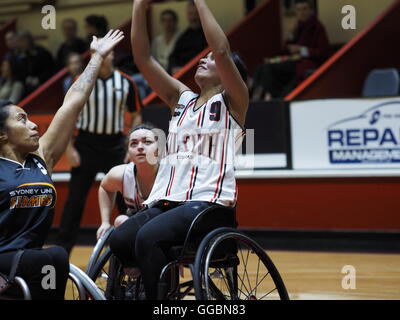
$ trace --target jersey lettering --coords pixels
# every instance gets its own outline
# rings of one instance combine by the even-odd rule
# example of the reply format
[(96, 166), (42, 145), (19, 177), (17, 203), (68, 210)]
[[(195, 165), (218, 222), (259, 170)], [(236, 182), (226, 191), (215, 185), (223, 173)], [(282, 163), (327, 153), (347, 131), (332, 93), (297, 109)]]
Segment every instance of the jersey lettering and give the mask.
[(48, 173), (47, 169), (35, 158), (33, 158), (33, 159), (35, 163), (44, 175), (47, 175)]

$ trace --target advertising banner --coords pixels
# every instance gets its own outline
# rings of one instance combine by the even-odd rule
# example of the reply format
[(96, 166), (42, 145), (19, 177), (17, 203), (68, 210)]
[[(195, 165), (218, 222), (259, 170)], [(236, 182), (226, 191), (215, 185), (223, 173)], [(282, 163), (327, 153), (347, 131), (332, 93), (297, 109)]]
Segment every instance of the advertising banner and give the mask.
[(292, 103), (290, 109), (293, 169), (335, 169), (400, 168), (400, 97), (380, 99), (342, 99), (305, 101)]

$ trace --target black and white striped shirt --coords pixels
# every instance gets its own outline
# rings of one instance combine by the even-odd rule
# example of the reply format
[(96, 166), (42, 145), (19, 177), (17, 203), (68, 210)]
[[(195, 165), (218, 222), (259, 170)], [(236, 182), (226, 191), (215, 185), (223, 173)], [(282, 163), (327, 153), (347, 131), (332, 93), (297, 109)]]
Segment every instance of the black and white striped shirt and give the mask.
[(98, 78), (90, 96), (81, 113), (76, 126), (78, 129), (95, 134), (117, 134), (124, 131), (124, 114), (125, 108), (130, 112), (140, 111), (141, 104), (136, 85), (132, 79), (121, 71), (115, 70), (110, 77), (104, 79)]

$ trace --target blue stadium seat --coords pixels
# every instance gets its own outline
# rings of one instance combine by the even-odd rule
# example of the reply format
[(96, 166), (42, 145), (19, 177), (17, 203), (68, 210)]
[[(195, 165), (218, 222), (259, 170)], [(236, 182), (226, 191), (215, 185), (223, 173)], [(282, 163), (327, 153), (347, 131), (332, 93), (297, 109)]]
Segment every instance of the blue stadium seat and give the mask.
[(393, 68), (387, 69), (375, 69), (371, 71), (368, 75), (367, 79), (365, 80), (362, 95), (364, 97), (376, 97), (391, 96), (395, 96), (399, 95), (400, 82), (400, 78), (398, 70)]

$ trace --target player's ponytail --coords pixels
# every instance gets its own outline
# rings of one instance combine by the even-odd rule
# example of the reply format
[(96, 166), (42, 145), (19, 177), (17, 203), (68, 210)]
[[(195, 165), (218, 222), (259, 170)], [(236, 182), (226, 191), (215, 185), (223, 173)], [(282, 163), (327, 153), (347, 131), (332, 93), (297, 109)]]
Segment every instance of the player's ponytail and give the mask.
[(241, 76), (244, 82), (247, 83), (248, 74), (248, 70), (245, 64), (237, 52), (232, 52), (231, 55), (231, 57)]

